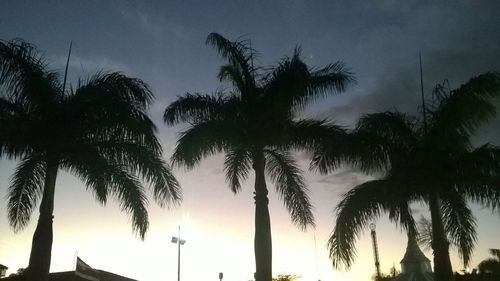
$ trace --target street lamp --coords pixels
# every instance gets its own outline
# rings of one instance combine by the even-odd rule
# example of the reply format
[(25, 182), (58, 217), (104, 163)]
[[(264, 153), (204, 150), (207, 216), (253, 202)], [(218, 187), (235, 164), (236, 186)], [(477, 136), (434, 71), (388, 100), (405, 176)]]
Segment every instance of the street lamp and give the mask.
[(180, 246), (185, 244), (186, 241), (182, 239), (181, 240), (180, 233), (180, 225), (178, 228), (178, 236), (176, 237), (172, 237), (171, 241), (172, 243), (176, 243), (178, 246), (178, 281), (180, 281)]

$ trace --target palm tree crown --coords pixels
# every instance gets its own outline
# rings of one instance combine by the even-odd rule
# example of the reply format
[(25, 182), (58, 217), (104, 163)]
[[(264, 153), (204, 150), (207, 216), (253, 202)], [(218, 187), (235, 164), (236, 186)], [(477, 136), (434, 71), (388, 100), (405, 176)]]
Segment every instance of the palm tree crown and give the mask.
[[(63, 169), (79, 177), (93, 193), (97, 201), (104, 205), (110, 195), (120, 202), (122, 210), (131, 215), (133, 230), (143, 239), (149, 224), (146, 207), (148, 203), (141, 179), (151, 184), (155, 200), (163, 207), (178, 202), (181, 196), (178, 183), (162, 158), (162, 150), (156, 135), (156, 128), (146, 112), (153, 99), (150, 89), (143, 81), (117, 73), (98, 73), (84, 81), (80, 81), (76, 89), (63, 92), (63, 86), (57, 73), (49, 70), (43, 58), (33, 46), (21, 40), (0, 41), (0, 157), (20, 160), (12, 179), (8, 194), (8, 219), (15, 232), (27, 226), (33, 211), (41, 198), (40, 218), (33, 242), (32, 257), (39, 255), (35, 248), (40, 244), (50, 244), (42, 251), (49, 254), (38, 258), (48, 260), (50, 266), (50, 246), (52, 242), (52, 218), (55, 182), (58, 170)], [(44, 237), (41, 242), (37, 240), (38, 231)], [(30, 269), (36, 267), (30, 259)]]
[[(428, 203), (431, 212), (433, 248), (436, 280), (448, 280), (452, 270), (449, 262), (447, 232), (453, 240), (464, 263), (468, 264), (476, 240), (475, 219), (467, 204), (469, 200), (498, 210), (500, 199), (500, 184), (497, 179), (500, 174), (500, 149), (488, 143), (474, 149), (470, 139), (477, 127), (495, 115), (495, 109), (490, 100), (500, 94), (500, 77), (498, 73), (489, 72), (471, 79), (457, 89), (451, 90), (439, 84), (434, 91), (434, 102), (426, 106), (431, 109), (425, 112), (427, 122), (423, 122), (416, 118), (399, 112), (385, 112), (365, 115), (359, 121), (354, 134), (358, 141), (357, 150), (353, 151), (350, 161), (366, 172), (383, 172), (382, 178), (362, 183), (346, 193), (337, 207), (337, 218), (335, 226), (328, 243), (331, 258), (335, 267), (351, 265), (356, 255), (355, 241), (370, 222), (378, 217), (382, 211), (388, 212), (391, 220), (400, 224), (410, 232), (415, 231), (415, 225), (409, 203), (420, 201)], [(327, 172), (336, 166), (339, 160), (326, 150), (321, 150), (316, 153), (313, 164), (323, 172)]]
[(214, 46), (227, 63), (221, 67), (218, 75), (221, 81), (229, 82), (232, 86), (228, 92), (218, 92), (212, 95), (186, 94), (166, 108), (164, 116), (165, 123), (172, 125), (181, 122), (190, 122), (191, 126), (182, 133), (173, 156), (174, 163), (192, 168), (203, 158), (221, 152), (226, 153), (224, 166), (227, 180), (233, 193), (237, 193), (241, 187), (240, 182), (248, 178), (250, 169), (255, 170), (256, 232), (255, 244), (257, 269), (257, 280), (271, 281), (271, 246), (267, 191), (264, 173), (268, 173), (290, 214), (293, 222), (304, 229), (309, 225), (315, 225), (306, 186), (300, 171), (289, 149), (300, 149), (310, 147), (319, 138), (343, 133), (342, 129), (321, 121), (309, 119), (296, 120), (295, 116), (303, 107), (316, 98), (332, 93), (342, 92), (353, 79), (352, 75), (338, 62), (317, 70), (310, 70), (300, 58), (300, 49), (296, 49), (293, 56), (283, 59), (276, 67), (266, 70), (254, 66), (255, 52), (247, 41), (230, 41), (218, 34), (212, 32), (207, 39), (207, 43)]

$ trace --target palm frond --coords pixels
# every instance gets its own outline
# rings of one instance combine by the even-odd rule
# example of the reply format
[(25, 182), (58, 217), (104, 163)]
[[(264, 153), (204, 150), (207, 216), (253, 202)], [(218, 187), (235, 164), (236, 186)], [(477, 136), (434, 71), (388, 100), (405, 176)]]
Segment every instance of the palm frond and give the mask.
[(233, 42), (225, 38), (221, 35), (217, 33), (210, 33), (207, 37), (206, 43), (214, 47), (222, 58), (228, 60), (230, 64), (240, 72), (244, 82), (245, 87), (250, 88), (255, 88), (255, 69), (253, 66), (253, 61), (257, 53), (250, 45), (250, 41), (235, 41)]
[(293, 109), (295, 106), (299, 107), (304, 105), (304, 103), (300, 103), (308, 93), (308, 87), (311, 83), (312, 77), (306, 64), (300, 59), (300, 49), (296, 48), (292, 57), (287, 57), (281, 60), (277, 66), (270, 69), (273, 70), (264, 77), (264, 91), (268, 100), (267, 102), (279, 107), (289, 110)]
[(130, 78), (119, 73), (100, 73), (93, 76), (85, 84), (81, 84), (77, 90), (64, 101), (65, 115), (70, 125), (67, 133), (75, 131), (75, 134), (68, 139), (88, 140), (101, 140), (110, 138), (114, 139), (120, 137), (143, 144), (161, 153), (161, 147), (155, 135), (156, 127), (148, 115), (146, 111), (153, 98), (151, 91), (145, 83), (138, 79)]
[(21, 230), (28, 224), (31, 215), (43, 191), (43, 187), (45, 176), (45, 164), (38, 155), (32, 154), (32, 155), (25, 157), (17, 167), (15, 172), (12, 177), (8, 192), (8, 215), (9, 223), (16, 232)]
[(18, 159), (30, 154), (33, 148), (33, 146), (30, 140), (34, 139), (29, 117), (25, 113), (20, 105), (4, 98), (0, 96), (0, 157), (5, 156), (10, 159)]
[(456, 161), (456, 165), (453, 167), (457, 172), (455, 176), (461, 177), (459, 178), (466, 181), (472, 181), (480, 179), (484, 179), (491, 177), (500, 176), (500, 148), (490, 144), (485, 144), (478, 147), (470, 152), (461, 154), (459, 158)]
[(311, 72), (312, 80), (308, 88), (308, 96), (313, 97), (317, 95), (321, 95), (323, 96), (331, 92), (332, 93), (337, 94), (345, 91), (347, 86), (356, 82), (353, 72), (348, 69), (343, 62), (335, 62), (324, 67), (318, 70)]
[(275, 150), (265, 150), (266, 163), (266, 169), (270, 176), (272, 181), (275, 182), (276, 188), (282, 198), (285, 205), (291, 216), (292, 222), (304, 229), (305, 231), (308, 225), (315, 226), (314, 219), (312, 212), (312, 206), (308, 194), (308, 190), (306, 186), (301, 172), (292, 156), (288, 153)]
[(47, 70), (47, 65), (37, 49), (32, 45), (20, 39), (15, 39), (11, 41), (0, 40), (0, 85), (4, 88), (9, 99), (15, 100), (24, 106), (28, 110), (33, 110), (40, 106), (44, 106), (54, 100), (59, 99), (62, 95), (57, 73)]
[(164, 122), (171, 126), (181, 122), (200, 122), (204, 120), (221, 118), (224, 113), (224, 109), (228, 109), (233, 103), (235, 103), (237, 98), (234, 96), (225, 96), (221, 93), (217, 93), (213, 95), (190, 94), (188, 93), (180, 97), (166, 108), (163, 116)]
[(456, 162), (455, 171), (454, 176), (452, 180), (456, 183), (457, 192), (464, 194), (469, 199), (495, 211), (500, 211), (500, 148), (487, 144), (477, 148), (471, 152), (463, 154)]
[(145, 110), (152, 104), (154, 97), (149, 86), (145, 82), (140, 79), (130, 77), (120, 72), (112, 72), (108, 73), (104, 72), (99, 72), (84, 80), (80, 80), (76, 92), (75, 90), (75, 95), (79, 96), (81, 92), (83, 100), (89, 96), (102, 95), (108, 95), (119, 101), (123, 101), (130, 106), (139, 110)]
[[(150, 149), (148, 147), (140, 146), (135, 143), (112, 143), (106, 147), (110, 149), (110, 146), (119, 147), (119, 151), (110, 156), (118, 163), (122, 165), (127, 165), (132, 173), (137, 174), (153, 186), (153, 194), (156, 201), (161, 207), (179, 203), (182, 197), (179, 183), (171, 171), (169, 166), (163, 159), (161, 155)], [(102, 145), (100, 148), (100, 154), (104, 153)]]
[(334, 146), (338, 148), (345, 148), (346, 142), (350, 141), (349, 135), (347, 131), (344, 127), (325, 120), (307, 119), (303, 119), (290, 122), (287, 127), (288, 131), (287, 140), (290, 144), (292, 148), (309, 151), (315, 150), (320, 146)]
[(231, 190), (235, 193), (239, 192), (241, 189), (241, 181), (247, 180), (249, 172), (251, 168), (251, 158), (249, 152), (243, 147), (238, 146), (230, 149), (226, 153), (224, 165), (224, 169), (226, 173), (226, 181), (229, 182)]
[(110, 194), (117, 198), (122, 210), (131, 216), (132, 230), (137, 233), (143, 240), (149, 225), (147, 209), (148, 202), (145, 196), (144, 190), (138, 178), (127, 171), (125, 166), (118, 165), (101, 156), (94, 147), (82, 147), (82, 153), (61, 159), (61, 168), (65, 169), (81, 178), (94, 193), (96, 199), (102, 204), (106, 204), (108, 195)]
[(356, 149), (354, 140), (344, 127), (342, 127), (324, 120), (304, 119), (298, 121), (291, 121), (287, 126), (287, 133), (284, 142), (286, 145), (282, 148), (291, 148), (299, 150), (303, 150), (312, 153), (312, 160), (310, 166), (310, 170), (317, 170), (322, 173), (326, 173), (335, 169), (344, 163), (350, 162), (352, 154)]
[(212, 120), (194, 124), (190, 128), (180, 134), (174, 153), (172, 156), (172, 163), (179, 166), (184, 165), (188, 168), (192, 168), (199, 163), (201, 159), (215, 154), (221, 152), (225, 149), (229, 148), (232, 143), (238, 130), (234, 127), (235, 125), (225, 120)]
[(356, 131), (369, 132), (375, 135), (378, 135), (390, 141), (395, 144), (398, 143), (410, 147), (414, 146), (419, 137), (415, 132), (417, 127), (414, 119), (403, 113), (396, 111), (392, 112), (387, 110), (386, 112), (382, 112), (363, 115), (359, 120), (356, 127)]
[(69, 155), (67, 154), (62, 154), (60, 162), (60, 168), (69, 172), (80, 178), (81, 181), (85, 183), (86, 188), (92, 192), (96, 200), (102, 205), (106, 205), (108, 199), (109, 191), (108, 185), (109, 185), (107, 171), (112, 169), (110, 163), (99, 152), (94, 146), (83, 145), (74, 153)]
[(110, 163), (121, 166), (126, 167), (130, 173), (137, 175), (143, 179), (153, 187), (153, 192), (154, 198), (160, 206), (167, 206), (178, 203), (181, 199), (181, 190), (178, 182), (170, 170), (169, 166), (162, 158), (161, 154), (147, 147), (134, 142), (121, 142), (117, 140), (112, 140), (104, 142), (95, 142), (83, 145), (79, 145), (79, 149), (73, 151), (78, 154), (83, 154), (84, 157), (87, 152), (82, 148), (85, 146), (89, 150), (95, 149), (99, 155), (105, 159)]
[(222, 66), (221, 66), (218, 73), (218, 77), (221, 82), (223, 81), (227, 81), (231, 83), (240, 93), (245, 92), (245, 90), (248, 90), (245, 79), (243, 76), (241, 69), (237, 66), (231, 64), (227, 64)]
[(363, 231), (370, 223), (378, 218), (383, 211), (388, 211), (390, 220), (399, 224), (409, 232), (415, 232), (416, 230), (407, 199), (412, 197), (400, 192), (400, 187), (393, 186), (392, 182), (385, 180), (374, 180), (366, 182), (355, 187), (345, 194), (337, 207), (337, 217), (334, 229), (328, 241), (329, 255), (335, 268), (340, 268), (343, 264), (347, 269), (353, 264), (357, 252), (355, 245), (356, 240), (360, 237)]
[(453, 90), (448, 90), (440, 84), (436, 89), (438, 99), (438, 103), (436, 107), (433, 111), (430, 130), (432, 135), (436, 135), (436, 139), (451, 135), (457, 137), (457, 134), (466, 140), (472, 135), (479, 126), (496, 115), (496, 111), (495, 107), (492, 103), (491, 99), (500, 95), (500, 74), (496, 72), (488, 72), (472, 78), (468, 82)]
[(361, 170), (369, 172), (378, 170), (389, 167), (396, 162), (405, 161), (417, 146), (421, 137), (418, 133), (418, 128), (412, 118), (403, 113), (387, 111), (385, 112), (367, 114), (361, 117), (357, 124), (353, 139), (357, 140), (358, 149), (354, 152), (358, 153), (358, 161), (357, 165)]
[(115, 169), (114, 171), (109, 173), (109, 180), (111, 192), (116, 196), (120, 204), (122, 210), (131, 216), (131, 220), (133, 232), (139, 235), (141, 239), (145, 239), (145, 234), (149, 226), (148, 213), (146, 208), (148, 204), (143, 188), (139, 180), (135, 177), (128, 174), (125, 170)]
[(441, 196), (442, 200), (442, 213), (446, 232), (451, 240), (452, 244), (456, 245), (458, 250), (459, 256), (466, 267), (469, 263), (477, 240), (476, 227), (476, 220), (469, 207), (467, 207), (467, 203), (463, 196), (459, 195), (456, 191), (450, 188), (446, 193)]
[(284, 58), (264, 79), (265, 83), (264, 91), (268, 93), (269, 98), (269, 102), (278, 103), (282, 103), (285, 108), (298, 110), (302, 108), (310, 102), (319, 97), (324, 97), (328, 95), (344, 92), (348, 85), (355, 82), (355, 78), (351, 72), (345, 68), (344, 64), (340, 62), (334, 63), (318, 70), (310, 70), (300, 57), (301, 49), (297, 47), (294, 52), (293, 56)]

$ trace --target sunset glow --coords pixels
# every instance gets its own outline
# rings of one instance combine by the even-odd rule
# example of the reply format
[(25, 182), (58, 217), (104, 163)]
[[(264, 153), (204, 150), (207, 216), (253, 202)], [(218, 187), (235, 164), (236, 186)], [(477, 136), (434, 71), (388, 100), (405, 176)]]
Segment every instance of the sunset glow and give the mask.
[[(350, 129), (362, 113), (394, 109), (417, 114), (420, 96), (418, 53), (422, 53), (424, 70), (425, 94), (430, 96), (433, 85), (446, 79), (455, 88), (472, 76), (493, 69), (500, 70), (499, 46), (500, 2), (492, 1), (379, 1), (317, 1), (295, 0), (257, 1), (146, 1), (90, 0), (84, 1), (26, 0), (0, 2), (0, 39), (22, 38), (36, 45), (48, 59), (53, 70), (63, 71), (70, 41), (74, 43), (73, 56), (70, 60), (68, 82), (75, 88), (78, 80), (98, 71), (119, 71), (144, 80), (151, 88), (156, 98), (150, 114), (158, 129), (158, 136), (164, 150), (163, 157), (169, 162), (180, 134), (188, 125), (167, 127), (161, 119), (166, 106), (186, 92), (211, 94), (220, 89), (230, 89), (230, 85), (220, 83), (216, 74), (222, 64), (215, 50), (204, 43), (209, 32), (217, 31), (231, 39), (246, 38), (259, 52), (258, 65), (273, 66), (283, 57), (292, 55), (295, 47), (301, 46), (306, 64), (318, 67), (339, 60), (355, 73), (357, 84), (348, 87), (345, 93), (321, 99), (304, 109), (302, 116), (331, 120)], [(74, 270), (76, 254), (92, 267), (143, 281), (177, 280), (177, 246), (170, 241), (180, 226), (181, 238), (187, 241), (181, 248), (181, 281), (217, 280), (220, 271), (228, 281), (248, 281), (254, 279), (254, 173), (250, 173), (240, 192), (235, 195), (228, 187), (223, 168), (224, 156), (220, 154), (203, 160), (193, 171), (174, 166), (173, 171), (183, 191), (182, 204), (168, 208), (160, 208), (150, 195), (148, 206), (150, 225), (144, 241), (133, 235), (129, 217), (112, 198), (102, 207), (79, 179), (64, 171), (59, 172), (56, 184), (51, 272)], [(344, 167), (329, 175), (320, 175), (309, 168), (310, 154), (296, 151), (295, 156), (303, 171), (314, 210), (316, 227), (302, 231), (290, 221), (290, 216), (270, 179), (268, 183), (273, 247), (273, 276), (283, 273), (302, 275), (301, 281), (370, 281), (375, 271), (371, 242), (368, 228), (358, 239), (356, 260), (351, 269), (334, 269), (329, 256), (327, 242), (335, 225), (336, 207), (342, 195), (354, 186), (375, 177)], [(33, 212), (29, 226), (15, 234), (7, 220), (7, 193), (12, 174), (18, 162), (0, 157), (0, 264), (8, 266), (7, 276), (28, 265), (32, 237), (38, 218), (38, 208)], [(388, 273), (394, 264), (398, 271), (408, 241), (406, 235), (383, 214), (376, 224), (382, 273)], [(470, 269), (489, 256), (488, 248), (500, 248), (500, 212), (471, 205), (477, 220), (478, 243), (474, 251)], [(480, 129), (474, 141), (500, 145), (500, 117)], [(429, 217), (428, 207), (417, 203), (411, 206), (416, 220), (422, 215)], [(453, 271), (463, 270), (456, 249), (450, 248)], [(424, 254), (432, 261), (432, 251)]]

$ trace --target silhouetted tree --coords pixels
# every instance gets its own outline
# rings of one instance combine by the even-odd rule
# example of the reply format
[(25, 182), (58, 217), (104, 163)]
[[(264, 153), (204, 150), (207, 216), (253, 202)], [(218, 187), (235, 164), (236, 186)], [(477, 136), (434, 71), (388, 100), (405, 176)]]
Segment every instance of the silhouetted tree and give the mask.
[[(391, 220), (400, 224), (409, 231), (415, 231), (415, 225), (409, 205), (413, 202), (424, 201), (429, 207), (432, 225), (432, 247), (434, 251), (434, 268), (436, 281), (450, 281), (453, 277), (448, 248), (447, 232), (458, 247), (460, 255), (465, 264), (469, 263), (471, 254), (476, 240), (475, 219), (467, 204), (469, 200), (496, 210), (500, 203), (500, 149), (489, 144), (473, 149), (470, 139), (477, 127), (495, 115), (495, 108), (490, 99), (500, 94), (500, 78), (498, 73), (490, 72), (471, 79), (457, 89), (450, 90), (441, 85), (435, 87), (433, 103), (427, 105), (430, 109), (425, 112), (425, 121), (397, 112), (386, 112), (364, 115), (360, 120), (354, 133), (358, 140), (353, 158), (349, 161), (368, 173), (383, 172), (381, 178), (360, 184), (345, 194), (338, 206), (336, 224), (328, 243), (331, 258), (336, 268), (343, 264), (349, 267), (356, 256), (355, 243), (365, 227), (383, 211), (388, 212)], [(323, 172), (327, 172), (335, 168), (339, 161), (327, 148), (316, 152), (313, 164)]]
[(98, 73), (85, 81), (80, 81), (77, 88), (64, 91), (58, 73), (49, 70), (43, 58), (33, 46), (21, 40), (0, 41), (0, 156), (20, 160), (12, 178), (8, 193), (8, 219), (15, 232), (27, 226), (34, 209), (40, 200), (40, 215), (33, 239), (28, 271), (29, 280), (47, 280), (50, 264), (53, 235), (52, 230), (55, 186), (58, 170), (65, 170), (79, 177), (93, 193), (98, 202), (105, 204), (110, 195), (120, 202), (122, 210), (130, 215), (133, 230), (143, 239), (148, 227), (147, 201), (141, 179), (151, 184), (155, 200), (162, 206), (180, 201), (180, 190), (177, 182), (162, 158), (162, 149), (155, 134), (156, 129), (146, 112), (153, 99), (150, 89), (143, 81), (117, 73)]
[(500, 250), (498, 249), (490, 249), (490, 254), (494, 257), (483, 260), (479, 263), (478, 268), (480, 274), (486, 274), (495, 275), (497, 278), (500, 277)]
[[(425, 217), (421, 216), (417, 223), (417, 233), (418, 231), (417, 241), (420, 246), (423, 247), (424, 251), (428, 251), (432, 249), (432, 222)], [(449, 237), (448, 236), (448, 241), (450, 241)]]
[(374, 281), (390, 281), (394, 279), (395, 279), (395, 275), (390, 274), (386, 274), (382, 273), (379, 279), (376, 274), (373, 275), (371, 279)]
[[(424, 251), (431, 251), (432, 249), (432, 223), (430, 220), (423, 216), (421, 216), (419, 220), (417, 222), (417, 230), (418, 234), (417, 239), (418, 244), (422, 247)], [(458, 249), (458, 245), (454, 244), (454, 240), (452, 237), (451, 238), (449, 233), (447, 233), (447, 239), (450, 243), (450, 247)]]
[(192, 168), (200, 162), (202, 158), (221, 152), (226, 152), (224, 167), (231, 190), (236, 194), (241, 188), (240, 181), (247, 179), (251, 168), (255, 173), (255, 241), (256, 281), (272, 281), (272, 251), (270, 221), (268, 207), (268, 190), (264, 174), (268, 173), (291, 216), (293, 223), (305, 229), (307, 225), (315, 225), (306, 186), (290, 150), (311, 147), (318, 138), (329, 137), (333, 134), (344, 134), (343, 130), (325, 122), (308, 119), (296, 120), (295, 115), (311, 101), (329, 94), (342, 92), (349, 83), (353, 81), (353, 76), (338, 62), (316, 70), (311, 70), (300, 58), (300, 50), (296, 49), (292, 57), (285, 58), (276, 66), (268, 70), (254, 67), (255, 52), (247, 41), (230, 41), (218, 34), (212, 32), (207, 39), (207, 43), (214, 46), (227, 63), (220, 68), (219, 78), (232, 84), (232, 88), (227, 92), (219, 92), (213, 95), (185, 94), (166, 108), (163, 120), (169, 125), (185, 122), (190, 122), (190, 127), (181, 134), (172, 158), (174, 163)]
[(13, 273), (9, 275), (9, 277), (20, 276), (24, 276), (25, 274), (25, 270), (26, 272), (25, 268), (17, 268), (19, 269), (15, 272), (17, 273)]

